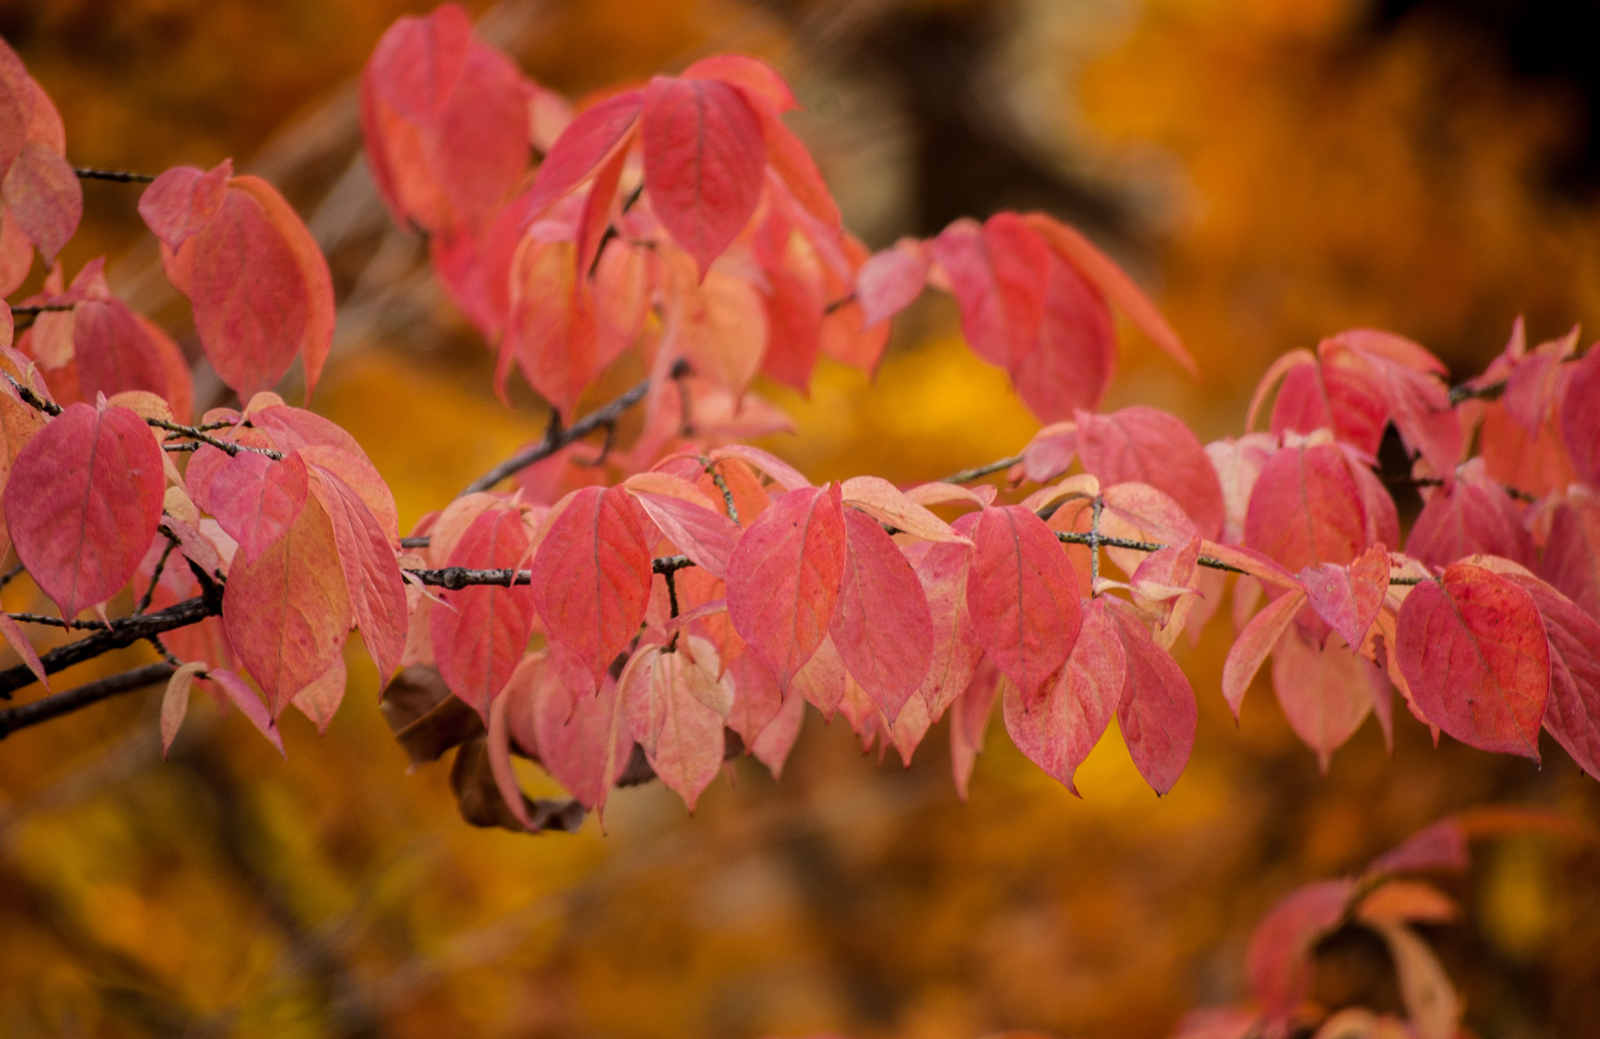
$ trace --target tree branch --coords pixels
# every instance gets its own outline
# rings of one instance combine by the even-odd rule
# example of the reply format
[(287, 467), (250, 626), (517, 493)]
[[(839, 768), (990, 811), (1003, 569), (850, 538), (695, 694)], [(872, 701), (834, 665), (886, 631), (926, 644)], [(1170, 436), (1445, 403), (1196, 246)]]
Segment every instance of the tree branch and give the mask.
[[(106, 628), (78, 641), (54, 649), (40, 657), (45, 673), (52, 674), (74, 665), (174, 629), (185, 627), (221, 613), (221, 589), (214, 585), (208, 593), (179, 603), (155, 613), (115, 620)], [(33, 684), (37, 680), (28, 666), (20, 665), (0, 672), (0, 698), (9, 699), (13, 691)]]
[(95, 681), (18, 706), (0, 711), (0, 740), (19, 729), (32, 726), (78, 710), (113, 696), (137, 690), (169, 679), (177, 669), (173, 664), (163, 662), (148, 665)]
[(121, 183), (150, 183), (156, 179), (155, 175), (146, 174), (127, 171), (105, 170), (90, 168), (76, 168), (72, 171), (81, 179), (102, 180)]
[(467, 486), (460, 495), (486, 491), (502, 480), (552, 455), (556, 452), (598, 430), (614, 425), (621, 415), (644, 398), (649, 389), (650, 379), (645, 379), (609, 403), (592, 412), (565, 429), (553, 424), (550, 431), (541, 443), (504, 461)]
[(961, 471), (945, 478), (941, 482), (960, 484), (972, 481), (1002, 470), (1007, 469), (1023, 460), (1021, 453), (989, 463)]

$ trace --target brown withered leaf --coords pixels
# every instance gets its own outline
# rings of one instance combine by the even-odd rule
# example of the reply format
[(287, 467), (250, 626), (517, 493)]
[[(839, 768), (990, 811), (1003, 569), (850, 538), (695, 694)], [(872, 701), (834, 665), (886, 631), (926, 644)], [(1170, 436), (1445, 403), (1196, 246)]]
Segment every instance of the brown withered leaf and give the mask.
[(451, 694), (437, 668), (430, 665), (414, 665), (401, 669), (385, 688), (380, 701), (380, 710), (413, 766), (436, 760), (451, 748), (475, 738), (481, 739), (485, 734), (483, 722), (475, 710)]
[(577, 800), (531, 799), (523, 795), (525, 808), (533, 826), (525, 828), (513, 814), (496, 785), (488, 756), (486, 738), (479, 736), (460, 744), (451, 771), (450, 784), (463, 820), (476, 827), (489, 828), (496, 827), (518, 832), (540, 832), (553, 830), (572, 833), (580, 827), (586, 814), (584, 807)]

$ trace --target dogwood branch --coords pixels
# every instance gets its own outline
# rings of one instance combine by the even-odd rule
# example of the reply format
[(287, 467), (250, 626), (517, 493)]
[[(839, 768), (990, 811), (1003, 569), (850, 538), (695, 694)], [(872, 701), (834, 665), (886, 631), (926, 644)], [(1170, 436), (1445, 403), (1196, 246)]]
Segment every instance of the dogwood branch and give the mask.
[[(221, 613), (221, 596), (218, 590), (189, 599), (157, 612), (114, 620), (107, 626), (80, 640), (56, 648), (42, 655), (40, 660), (46, 673), (52, 674), (117, 649), (124, 648), (162, 633), (191, 625)], [(33, 684), (37, 680), (28, 666), (20, 665), (0, 672), (0, 698), (9, 699), (13, 691)]]
[(111, 697), (167, 681), (177, 669), (174, 664), (164, 662), (147, 665), (98, 680), (15, 707), (0, 711), (0, 740), (20, 729), (32, 726), (78, 710)]

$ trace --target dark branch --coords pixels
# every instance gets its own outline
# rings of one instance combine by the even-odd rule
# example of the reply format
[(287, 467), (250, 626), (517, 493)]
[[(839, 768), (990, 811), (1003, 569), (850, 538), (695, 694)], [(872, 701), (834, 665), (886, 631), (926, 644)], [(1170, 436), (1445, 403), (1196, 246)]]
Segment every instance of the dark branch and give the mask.
[[(40, 660), (46, 672), (52, 674), (74, 665), (174, 629), (185, 627), (221, 612), (221, 590), (213, 584), (207, 594), (183, 601), (158, 612), (111, 621), (110, 626), (76, 642), (58, 647), (43, 655)], [(0, 672), (0, 698), (10, 699), (11, 692), (36, 682), (35, 677), (28, 667), (20, 665)]]
[(47, 312), (65, 312), (73, 309), (74, 304), (41, 304), (39, 305), (11, 305), (10, 309), (13, 315), (35, 315)]
[(153, 175), (126, 171), (106, 170), (90, 168), (75, 168), (73, 172), (81, 179), (102, 180), (121, 183), (151, 183), (157, 178)]
[(501, 463), (470, 484), (462, 491), (462, 495), (488, 490), (504, 479), (550, 456), (556, 452), (598, 430), (614, 425), (622, 414), (646, 396), (650, 383), (647, 378), (611, 402), (584, 417), (565, 429), (554, 426), (541, 443)]
[[(424, 584), (454, 590), (477, 586), (496, 586), (505, 587), (529, 585), (532, 580), (531, 570), (503, 568), (479, 569), (460, 567), (450, 567), (435, 569), (408, 569), (404, 571)], [(686, 555), (652, 559), (652, 572), (666, 574), (695, 565)]]
[(281, 460), (285, 457), (283, 453), (271, 449), (256, 447), (213, 437), (196, 427), (182, 425), (159, 419), (146, 417), (145, 421), (148, 425), (171, 432), (185, 438), (215, 447), (234, 457), (241, 451), (246, 451), (262, 454), (274, 460)]
[(41, 723), (78, 710), (113, 696), (133, 691), (168, 680), (177, 669), (173, 664), (163, 662), (148, 665), (92, 682), (22, 705), (0, 711), (0, 739), (20, 729)]

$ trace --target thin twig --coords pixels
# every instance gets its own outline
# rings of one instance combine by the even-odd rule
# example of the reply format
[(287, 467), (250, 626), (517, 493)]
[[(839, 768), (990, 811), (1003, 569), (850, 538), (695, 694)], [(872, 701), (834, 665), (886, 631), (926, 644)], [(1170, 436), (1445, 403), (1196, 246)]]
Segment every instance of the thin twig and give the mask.
[(0, 575), (0, 588), (3, 588), (25, 571), (24, 564), (19, 562)]
[(167, 562), (172, 552), (178, 546), (178, 540), (163, 526), (162, 531), (167, 535), (167, 543), (153, 570), (148, 587), (135, 606), (133, 613), (134, 617), (143, 614), (152, 602), (157, 585), (160, 580)]
[(1023, 460), (1023, 455), (1018, 454), (983, 465), (961, 471), (945, 478), (940, 482), (960, 484), (972, 481), (1002, 470), (1007, 469)]
[(614, 400), (567, 427), (547, 436), (541, 443), (504, 461), (471, 483), (462, 491), (462, 495), (489, 490), (502, 480), (550, 456), (561, 449), (610, 424), (614, 424), (622, 414), (645, 397), (649, 389), (650, 381), (645, 379)]
[(259, 453), (274, 460), (281, 460), (286, 456), (281, 452), (266, 448), (258, 447), (212, 437), (197, 427), (183, 425), (156, 418), (148, 417), (144, 421), (149, 425), (222, 450), (231, 457), (237, 456), (240, 451)]
[(7, 372), (0, 372), (13, 387), (22, 401), (35, 409), (53, 417), (60, 415), (63, 409), (57, 404), (38, 395), (30, 388), (23, 385)]
[[(433, 569), (404, 569), (405, 573), (426, 585), (456, 590), (477, 586), (496, 586), (501, 587), (524, 586), (531, 584), (533, 575), (529, 569), (448, 567)], [(686, 555), (652, 559), (652, 572), (665, 574), (696, 565)]]
[(63, 312), (70, 311), (74, 308), (74, 304), (40, 304), (36, 305), (10, 305), (12, 315), (36, 315), (47, 312)]
[(100, 621), (74, 619), (70, 620), (43, 614), (20, 612), (7, 614), (16, 622), (77, 630), (106, 630), (108, 625)]
[(156, 179), (155, 175), (127, 171), (105, 170), (90, 168), (75, 168), (73, 172), (81, 179), (102, 180), (121, 183), (150, 183)]
[(113, 696), (133, 691), (168, 680), (177, 669), (174, 664), (163, 662), (148, 665), (95, 681), (21, 705), (0, 711), (0, 739), (18, 730), (71, 713)]
[(705, 471), (711, 478), (723, 497), (729, 518), (736, 526), (740, 523), (738, 511), (730, 488), (721, 472), (716, 469), (714, 463), (705, 456), (699, 456), (699, 460), (703, 466)]

